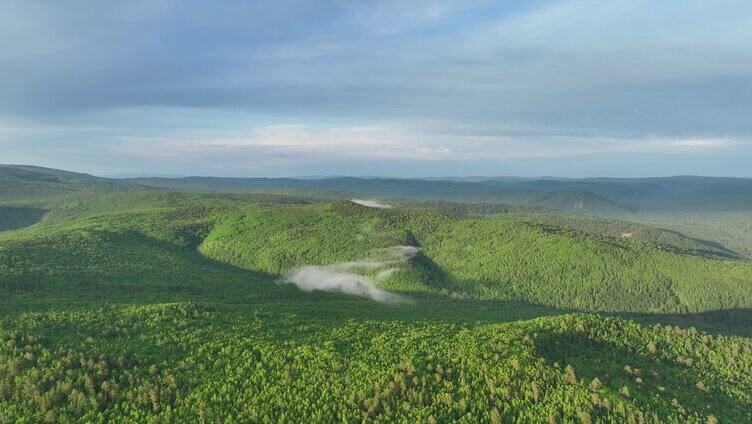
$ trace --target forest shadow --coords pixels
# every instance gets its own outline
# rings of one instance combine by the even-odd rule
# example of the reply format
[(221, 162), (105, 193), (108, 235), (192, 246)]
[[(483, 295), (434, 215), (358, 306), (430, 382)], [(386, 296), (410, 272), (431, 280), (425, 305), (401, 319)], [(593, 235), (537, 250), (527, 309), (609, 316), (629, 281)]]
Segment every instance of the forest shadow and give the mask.
[[(179, 263), (175, 273), (167, 277), (162, 276), (157, 278), (149, 288), (164, 295), (169, 295), (194, 297), (198, 300), (223, 299), (229, 294), (232, 298), (238, 300), (238, 294), (249, 285), (256, 287), (265, 287), (278, 276), (261, 271), (250, 270), (212, 259), (202, 254), (193, 246), (183, 246), (163, 241), (146, 235), (138, 231), (133, 230), (126, 232), (127, 236), (135, 238), (137, 244), (146, 248), (168, 252), (171, 257), (177, 259)], [(109, 284), (98, 283), (97, 286), (107, 290), (122, 290), (139, 292), (139, 288), (143, 291), (144, 285), (140, 282), (135, 284), (121, 285), (117, 283)], [(163, 271), (152, 268), (153, 275), (158, 275)]]
[(690, 253), (700, 256), (707, 256), (726, 259), (741, 260), (745, 259), (742, 255), (728, 248), (722, 244), (717, 242), (689, 236), (681, 232), (675, 230), (664, 228), (659, 228), (660, 230), (692, 241), (701, 245), (709, 246), (711, 249), (690, 249)]
[(445, 271), (434, 261), (421, 250), (410, 260), (411, 269), (416, 273), (418, 280), (425, 283), (430, 286), (438, 289), (447, 288), (446, 284), (449, 280)]
[[(239, 267), (204, 256), (193, 246), (185, 246), (150, 237), (137, 230), (115, 232), (103, 231), (91, 241), (102, 244), (82, 249), (79, 257), (71, 262), (66, 261), (67, 257), (43, 256), (43, 261), (48, 261), (40, 271), (29, 270), (17, 275), (7, 275), (0, 277), (0, 312), (7, 313), (113, 305), (140, 305), (175, 302), (195, 302), (212, 304), (226, 311), (245, 314), (259, 308), (281, 314), (294, 314), (303, 319), (338, 321), (371, 319), (409, 321), (505, 322), (529, 319), (561, 312), (552, 308), (522, 302), (468, 299), (454, 299), (444, 294), (422, 294), (403, 292), (407, 301), (391, 304), (379, 303), (369, 299), (322, 291), (304, 292), (293, 285), (277, 283), (279, 275)], [(442, 288), (448, 280), (442, 269), (422, 253), (417, 259), (415, 270), (421, 277), (421, 281), (430, 281)], [(44, 245), (35, 248), (45, 250)]]
[[(102, 231), (107, 242), (84, 252), (95, 251), (96, 257), (83, 258), (82, 264), (54, 263), (60, 259), (45, 254), (44, 260), (49, 261), (44, 267), (44, 271), (32, 270), (13, 275), (0, 275), (0, 311), (40, 310), (94, 303), (141, 304), (192, 301), (222, 302), (231, 299), (238, 302), (268, 298), (279, 298), (290, 294), (292, 290), (269, 283), (276, 277), (266, 273), (237, 267), (205, 257), (193, 248), (180, 246), (147, 236), (138, 231), (129, 230), (121, 232)], [(149, 262), (150, 258), (155, 257), (163, 253), (161, 259)], [(100, 257), (107, 258), (101, 262), (97, 261)]]
[(633, 320), (642, 324), (651, 325), (655, 324), (677, 326), (685, 328), (694, 327), (702, 331), (713, 334), (731, 336), (752, 337), (752, 308), (739, 308), (737, 309), (723, 309), (694, 313), (676, 314), (622, 313), (606, 313), (604, 314)]
[[(663, 357), (659, 352), (655, 354), (640, 354), (607, 341), (593, 339), (580, 332), (570, 331), (562, 333), (547, 331), (537, 334), (535, 341), (536, 354), (550, 364), (557, 363), (563, 371), (567, 366), (573, 367), (573, 376), (580, 384), (589, 385), (592, 391), (604, 398), (604, 394), (626, 398), (642, 410), (657, 411), (661, 420), (666, 420), (676, 408), (675, 398), (679, 405), (713, 405), (713, 410), (695, 410), (700, 416), (712, 414), (743, 420), (748, 412), (748, 405), (715, 389), (723, 382), (709, 380), (723, 377), (705, 375), (689, 365)], [(594, 408), (594, 412), (602, 414), (605, 420), (607, 409)], [(597, 378), (599, 383), (592, 383)]]
[[(420, 281), (439, 293), (429, 293), (404, 289), (398, 292), (409, 298), (408, 302), (393, 304), (379, 303), (369, 299), (355, 297), (343, 294), (318, 291), (308, 293), (298, 290), (295, 286), (273, 284), (277, 276), (259, 273), (260, 278), (267, 280), (262, 290), (271, 290), (270, 286), (276, 286), (276, 290), (288, 289), (283, 296), (274, 299), (284, 301), (274, 306), (278, 311), (293, 310), (313, 318), (322, 317), (329, 320), (366, 319), (422, 321), (451, 321), (468, 323), (475, 322), (509, 322), (570, 313), (590, 313), (632, 320), (644, 325), (660, 324), (687, 328), (692, 327), (716, 335), (752, 337), (752, 308), (728, 309), (694, 313), (648, 313), (608, 312), (559, 307), (534, 303), (522, 298), (502, 299), (481, 299), (465, 292), (470, 287), (480, 288), (491, 283), (478, 281), (466, 282), (453, 282), (444, 270), (428, 256), (421, 252), (412, 259), (410, 272)], [(225, 268), (235, 272), (255, 272), (205, 258), (215, 266)], [(251, 296), (246, 299), (239, 293), (240, 297), (230, 300), (235, 303), (255, 300), (256, 296)]]
[(413, 296), (408, 302), (393, 304), (383, 304), (364, 298), (359, 298), (337, 293), (316, 292), (306, 293), (301, 292), (283, 302), (267, 303), (258, 306), (269, 312), (286, 313), (293, 313), (308, 319), (331, 322), (344, 322), (350, 320), (369, 320), (415, 322), (436, 322), (464, 324), (484, 324), (523, 321), (545, 316), (558, 315), (565, 312), (556, 309), (517, 301), (498, 301), (454, 300), (441, 296)]
[(0, 231), (14, 230), (28, 227), (35, 224), (40, 221), (47, 211), (45, 209), (25, 207), (18, 207), (0, 206)]
[[(504, 308), (506, 304), (514, 310), (525, 310), (536, 311), (530, 317), (549, 315), (555, 315), (567, 313), (589, 313), (626, 318), (647, 325), (656, 324), (678, 326), (685, 328), (693, 327), (712, 334), (721, 335), (752, 337), (752, 308), (725, 309), (694, 313), (649, 313), (627, 312), (608, 312), (543, 305), (530, 302), (524, 299), (502, 300), (489, 300), (467, 299), (463, 301), (454, 301), (465, 305), (466, 311), (470, 314), (477, 310), (494, 310), (493, 304), (498, 308)], [(468, 287), (496, 286), (496, 282), (473, 281), (459, 282), (453, 282), (442, 268), (429, 257), (422, 253), (413, 260), (422, 271), (424, 276), (431, 279), (428, 284), (435, 288), (444, 291), (443, 295), (433, 295), (433, 297), (452, 298), (452, 290), (462, 290)]]
[[(169, 302), (204, 302), (220, 304), (227, 310), (247, 311), (259, 307), (283, 313), (289, 311), (314, 319), (334, 320), (371, 319), (420, 321), (493, 322), (508, 322), (576, 312), (594, 313), (625, 318), (644, 324), (657, 324), (696, 328), (709, 333), (752, 337), (752, 309), (729, 309), (690, 314), (613, 313), (568, 309), (535, 304), (521, 299), (484, 300), (473, 296), (454, 296), (462, 283), (453, 283), (442, 268), (425, 254), (415, 256), (412, 272), (439, 293), (412, 292), (409, 288), (401, 291), (410, 301), (393, 304), (386, 304), (342, 294), (317, 291), (306, 293), (289, 284), (277, 284), (278, 275), (239, 267), (206, 257), (191, 246), (183, 246), (150, 237), (137, 230), (106, 232), (108, 241), (94, 250), (109, 258), (108, 263), (119, 265), (103, 274), (101, 270), (81, 268), (76, 270), (69, 262), (57, 264), (47, 255), (44, 259), (52, 262), (43, 268), (53, 269), (55, 274), (27, 272), (20, 275), (7, 275), (0, 277), (0, 311), (17, 311), (93, 303), (145, 304)], [(170, 260), (149, 260), (159, 252), (168, 253)], [(474, 286), (482, 286), (484, 282), (474, 282)]]

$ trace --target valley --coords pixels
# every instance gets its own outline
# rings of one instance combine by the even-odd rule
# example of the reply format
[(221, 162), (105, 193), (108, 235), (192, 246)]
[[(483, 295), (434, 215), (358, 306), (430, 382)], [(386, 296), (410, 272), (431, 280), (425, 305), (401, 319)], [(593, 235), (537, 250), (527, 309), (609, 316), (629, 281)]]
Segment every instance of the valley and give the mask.
[(288, 193), (182, 191), (42, 169), (1, 168), (3, 229), (0, 233), (0, 417), (3, 421), (102, 422), (118, 417), (138, 421), (182, 422), (197, 417), (205, 421), (337, 421), (508, 422), (743, 422), (752, 419), (752, 265), (739, 244), (726, 244), (727, 234), (713, 240), (650, 224), (657, 221), (655, 214), (628, 221), (608, 215), (597, 217), (531, 206), (381, 198), (392, 208), (366, 206), (347, 199)]

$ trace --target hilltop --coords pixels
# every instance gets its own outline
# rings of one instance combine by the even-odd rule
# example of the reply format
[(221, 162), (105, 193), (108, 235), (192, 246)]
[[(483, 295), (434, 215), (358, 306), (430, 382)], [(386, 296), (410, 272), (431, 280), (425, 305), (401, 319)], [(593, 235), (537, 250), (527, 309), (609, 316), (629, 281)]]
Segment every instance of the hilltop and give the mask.
[[(686, 313), (752, 306), (750, 265), (741, 254), (722, 245), (641, 224), (490, 204), (467, 205), (435, 202), (398, 203), (396, 209), (376, 209), (345, 201), (324, 201), (313, 198), (267, 194), (208, 194), (142, 190), (135, 184), (116, 186), (77, 174), (30, 171), (14, 178), (34, 183), (44, 175), (48, 184), (86, 187), (73, 196), (51, 197), (48, 201), (30, 200), (0, 209), (6, 220), (5, 229), (20, 229), (5, 236), (14, 247), (6, 249), (6, 271), (27, 280), (37, 278), (21, 265), (37, 255), (49, 258), (58, 249), (65, 260), (66, 250), (56, 244), (79, 244), (92, 254), (112, 248), (96, 247), (111, 236), (134, 243), (140, 237), (155, 238), (158, 242), (192, 249), (194, 256), (273, 276), (298, 266), (330, 264), (364, 258), (371, 250), (410, 245), (422, 250), (409, 265), (382, 283), (386, 288), (411, 294), (427, 294), (466, 299), (506, 301), (515, 300), (555, 307), (610, 312)], [(111, 260), (114, 270), (130, 262), (116, 254)], [(76, 257), (82, 261), (87, 257), (82, 250)]]
[(320, 179), (187, 177), (179, 178), (135, 178), (126, 181), (149, 186), (192, 191), (234, 192), (282, 189), (290, 190), (331, 191), (362, 194), (387, 198), (405, 198), (442, 200), (471, 203), (481, 202), (543, 207), (574, 212), (609, 215), (626, 215), (636, 212), (674, 211), (709, 212), (752, 210), (752, 179), (686, 176), (653, 178), (605, 178), (559, 179), (551, 177), (535, 178), (518, 178), (514, 177), (494, 178), (477, 177), (462, 179), (406, 179), (337, 177)]
[(628, 216), (637, 213), (660, 213), (691, 212), (704, 213), (752, 211), (752, 179), (688, 176), (649, 178), (584, 178), (580, 179), (548, 177), (534, 178), (504, 177), (433, 178), (428, 179), (361, 177), (251, 178), (201, 177), (175, 177), (99, 178), (91, 175), (38, 167), (17, 165), (0, 165), (0, 194), (7, 198), (55, 195), (83, 191), (117, 191), (150, 188), (198, 192), (230, 193), (267, 192), (330, 198), (347, 198), (357, 195), (373, 196), (386, 199), (412, 199), (439, 200), (467, 203), (489, 203), (531, 207), (540, 207), (570, 212), (610, 216)]
[(374, 208), (324, 195), (239, 191), (233, 193), (177, 191), (147, 186), (144, 181), (115, 181), (62, 171), (3, 166), (4, 192), (0, 201), (0, 351), (0, 421), (102, 421), (122, 419), (180, 422), (198, 418), (213, 421), (239, 417), (253, 421), (477, 421), (500, 422), (744, 422), (752, 419), (751, 262), (729, 246), (636, 222), (592, 217), (529, 206), (401, 199), (388, 208)]
[(95, 193), (128, 190), (130, 185), (100, 178), (87, 174), (33, 166), (21, 165), (0, 165), (0, 202), (18, 199), (38, 198), (43, 199), (53, 196), (80, 193)]

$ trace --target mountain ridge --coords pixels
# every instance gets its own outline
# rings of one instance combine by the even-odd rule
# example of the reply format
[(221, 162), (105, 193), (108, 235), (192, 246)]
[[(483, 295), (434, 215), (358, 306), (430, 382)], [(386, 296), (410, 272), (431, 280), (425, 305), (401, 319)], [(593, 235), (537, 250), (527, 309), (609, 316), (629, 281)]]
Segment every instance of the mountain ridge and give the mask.
[(339, 198), (354, 195), (378, 197), (384, 199), (405, 199), (436, 200), (466, 203), (490, 203), (541, 207), (564, 211), (603, 215), (629, 215), (636, 212), (673, 211), (677, 210), (718, 212), (731, 211), (752, 211), (752, 179), (735, 177), (715, 177), (684, 175), (665, 177), (618, 178), (608, 177), (571, 178), (555, 177), (487, 177), (404, 178), (336, 176), (323, 178), (261, 177), (218, 177), (206, 176), (107, 178), (81, 173), (28, 165), (0, 165), (0, 194), (19, 196), (26, 194), (49, 195), (75, 191), (99, 190), (114, 191), (144, 188), (225, 193), (262, 191), (269, 192), (298, 192), (318, 197)]

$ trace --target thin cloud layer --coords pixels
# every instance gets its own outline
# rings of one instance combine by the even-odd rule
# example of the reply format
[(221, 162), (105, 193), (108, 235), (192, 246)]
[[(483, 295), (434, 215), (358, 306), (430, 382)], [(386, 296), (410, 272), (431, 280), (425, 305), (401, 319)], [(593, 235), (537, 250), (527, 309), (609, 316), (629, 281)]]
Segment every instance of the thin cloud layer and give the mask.
[[(638, 174), (658, 174), (673, 160), (701, 149), (718, 153), (695, 172), (719, 170), (743, 175), (750, 167), (738, 158), (750, 154), (752, 98), (746, 94), (752, 85), (751, 5), (744, 1), (599, 2), (592, 0), (509, 2), (473, 0), (343, 2), (290, 0), (251, 3), (150, 1), (120, 2), (77, 1), (64, 6), (56, 2), (9, 0), (0, 5), (0, 126), (0, 144), (9, 162), (27, 162), (97, 172), (137, 172), (214, 173), (217, 168), (235, 175), (276, 175), (300, 168), (305, 173), (331, 173), (356, 168), (372, 174), (392, 174), (403, 169), (399, 161), (418, 161), (408, 170), (425, 174), (465, 172), (547, 174), (564, 158), (578, 158), (582, 167), (593, 157), (617, 164), (627, 154), (668, 154), (662, 162), (637, 168)], [(497, 166), (484, 165), (483, 160), (496, 160)]]
[(295, 285), (300, 289), (307, 292), (316, 291), (337, 292), (362, 297), (366, 297), (378, 302), (389, 303), (395, 303), (405, 300), (401, 296), (388, 292), (377, 287), (373, 280), (367, 277), (347, 272), (340, 271), (326, 267), (310, 266), (306, 266), (295, 270), (285, 281)]
[[(401, 303), (410, 301), (401, 295), (384, 290), (377, 285), (377, 281), (382, 281), (387, 279), (397, 272), (421, 250), (416, 246), (393, 246), (387, 248), (373, 249), (365, 259), (328, 265), (311, 265), (295, 268), (284, 278), (279, 282), (293, 284), (301, 290), (308, 292), (316, 291), (335, 292), (367, 298), (383, 303)], [(371, 278), (368, 274), (374, 274)]]
[(388, 204), (381, 203), (375, 200), (356, 199), (352, 199), (351, 201), (357, 204), (363, 205), (364, 206), (382, 209), (388, 209), (392, 208), (392, 206)]

